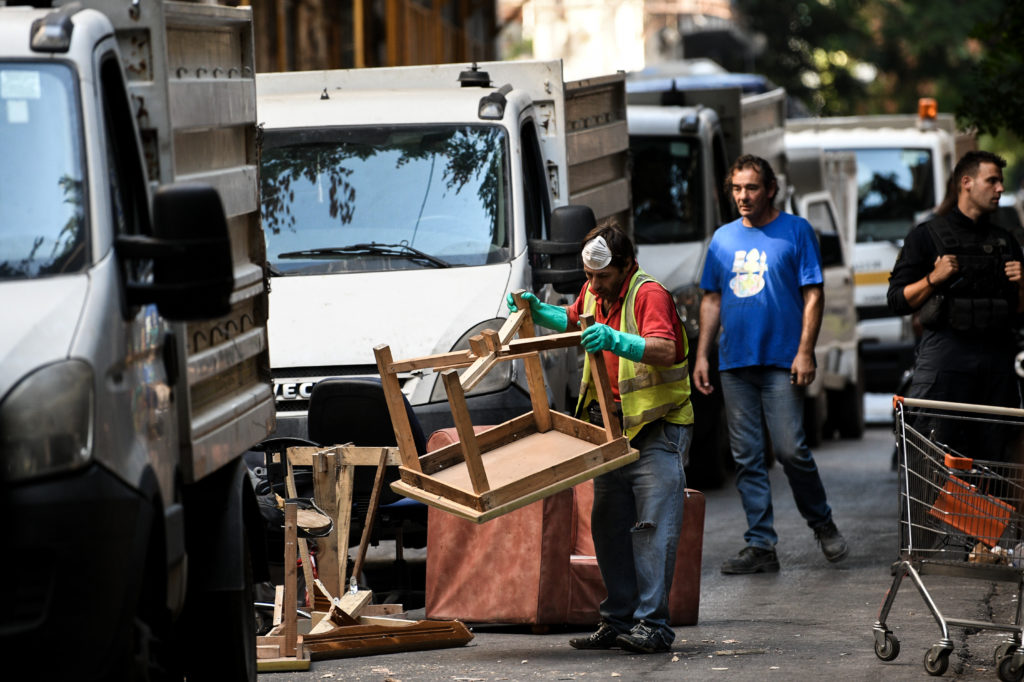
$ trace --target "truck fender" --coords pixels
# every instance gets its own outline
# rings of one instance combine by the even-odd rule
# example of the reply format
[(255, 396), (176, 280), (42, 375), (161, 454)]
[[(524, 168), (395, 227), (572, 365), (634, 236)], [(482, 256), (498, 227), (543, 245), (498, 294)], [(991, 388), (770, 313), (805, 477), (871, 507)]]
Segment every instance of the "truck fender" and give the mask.
[(253, 579), (257, 581), (270, 579), (259, 509), (243, 460), (239, 458), (194, 484), (184, 487), (182, 492), (189, 571), (188, 591), (203, 593), (211, 591), (243, 589), (245, 552), (243, 543), (248, 539), (253, 571)]

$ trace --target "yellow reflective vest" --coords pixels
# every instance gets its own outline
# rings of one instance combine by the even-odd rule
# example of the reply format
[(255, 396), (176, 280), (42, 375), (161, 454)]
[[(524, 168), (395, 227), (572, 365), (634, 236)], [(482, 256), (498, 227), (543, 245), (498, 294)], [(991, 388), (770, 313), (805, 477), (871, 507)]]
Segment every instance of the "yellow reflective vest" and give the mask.
[[(623, 416), (623, 426), (626, 437), (631, 439), (648, 423), (660, 418), (675, 424), (693, 424), (693, 417), (687, 359), (664, 368), (635, 362), (620, 356), (618, 366), (618, 384)], [(657, 282), (649, 275), (638, 268), (631, 279), (622, 306), (619, 331), (639, 336), (635, 313), (635, 298), (640, 285), (647, 282)], [(591, 380), (590, 353), (585, 356), (583, 375), (576, 413), (586, 420), (585, 406), (597, 399), (596, 390)], [(587, 286), (584, 296), (583, 314), (594, 314), (596, 307), (596, 298)], [(682, 338), (684, 354), (688, 351), (685, 333)]]

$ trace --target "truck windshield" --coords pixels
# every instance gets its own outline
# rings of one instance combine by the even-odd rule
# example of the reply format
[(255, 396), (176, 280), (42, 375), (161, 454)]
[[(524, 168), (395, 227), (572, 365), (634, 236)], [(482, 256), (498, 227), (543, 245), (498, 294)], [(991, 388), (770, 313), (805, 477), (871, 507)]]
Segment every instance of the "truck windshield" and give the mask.
[(896, 241), (904, 239), (919, 215), (935, 208), (937, 202), (934, 189), (932, 153), (927, 149), (899, 148), (881, 148), (877, 149), (855, 149), (857, 164), (858, 190), (857, 242)]
[(0, 280), (36, 278), (81, 271), (87, 266), (86, 213), (83, 191), (84, 173), (81, 120), (73, 72), (69, 66), (56, 63), (0, 62)]
[(634, 136), (630, 138), (630, 150), (633, 161), (632, 170), (632, 191), (636, 243), (641, 244), (673, 243), (704, 239), (702, 203), (703, 187), (701, 182), (703, 161), (696, 141), (676, 137)]
[(281, 276), (477, 265), (508, 261), (509, 257), (508, 217), (507, 140), (504, 128), (493, 126), (436, 125), (429, 127), (402, 126), (266, 131), (261, 156), (261, 205), (263, 225), (272, 274)]

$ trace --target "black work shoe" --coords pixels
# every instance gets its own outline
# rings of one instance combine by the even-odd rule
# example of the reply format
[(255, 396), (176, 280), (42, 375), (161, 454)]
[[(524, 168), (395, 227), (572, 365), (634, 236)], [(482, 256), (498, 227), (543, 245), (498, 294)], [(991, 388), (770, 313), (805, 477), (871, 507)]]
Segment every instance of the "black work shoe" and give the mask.
[(815, 538), (819, 543), (826, 559), (830, 562), (838, 562), (847, 556), (849, 549), (845, 540), (839, 532), (832, 520), (814, 529)]
[(635, 653), (656, 653), (670, 651), (671, 643), (666, 641), (661, 632), (641, 620), (633, 627), (629, 633), (617, 635), (615, 642), (622, 648)]
[(727, 560), (722, 564), (721, 573), (726, 574), (750, 574), (762, 572), (779, 572), (780, 566), (775, 549), (768, 549), (752, 546), (748, 546), (739, 552), (739, 556)]
[(603, 620), (599, 625), (598, 629), (587, 637), (580, 637), (571, 639), (569, 643), (573, 648), (586, 650), (617, 648), (618, 645), (616, 639), (618, 634), (614, 628)]

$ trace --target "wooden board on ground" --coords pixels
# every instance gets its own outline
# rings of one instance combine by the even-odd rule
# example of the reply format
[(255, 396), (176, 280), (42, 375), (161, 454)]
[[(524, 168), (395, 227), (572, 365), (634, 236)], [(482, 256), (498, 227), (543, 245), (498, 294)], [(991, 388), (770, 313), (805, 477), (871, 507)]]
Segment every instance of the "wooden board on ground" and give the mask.
[(323, 633), (304, 636), (303, 645), (312, 660), (317, 660), (372, 655), (386, 653), (446, 648), (464, 645), (473, 639), (472, 633), (460, 621), (434, 621), (426, 620), (401, 622), (396, 619), (387, 619), (395, 622), (386, 625), (368, 624), (342, 627)]

